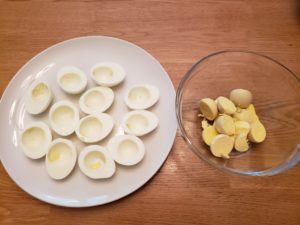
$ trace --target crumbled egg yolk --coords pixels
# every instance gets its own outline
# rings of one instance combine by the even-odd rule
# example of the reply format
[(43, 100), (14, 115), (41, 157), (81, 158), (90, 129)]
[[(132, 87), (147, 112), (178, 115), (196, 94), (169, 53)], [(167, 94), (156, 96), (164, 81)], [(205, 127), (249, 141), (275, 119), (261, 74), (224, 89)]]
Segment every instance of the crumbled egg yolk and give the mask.
[(44, 100), (45, 97), (49, 91), (49, 90), (46, 84), (42, 83), (38, 84), (32, 91), (32, 98), (35, 100), (40, 101)]
[(100, 160), (95, 160), (91, 162), (87, 162), (89, 163), (87, 164), (90, 169), (98, 169), (102, 166), (102, 162), (101, 164)]
[[(252, 103), (252, 94), (248, 90), (240, 89), (236, 89), (230, 92), (230, 99), (221, 96), (216, 99), (217, 111), (216, 110), (215, 102), (211, 99), (205, 98), (200, 101), (200, 114), (197, 116), (203, 117), (201, 124), (203, 129), (202, 134), (202, 139), (210, 148), (213, 155), (217, 157), (229, 158), (229, 154), (233, 148), (237, 151), (244, 152), (249, 149), (249, 141), (256, 143), (260, 143), (264, 141), (266, 137), (266, 129), (257, 116), (254, 106)], [(206, 121), (210, 119), (210, 123)]]
[(57, 151), (51, 151), (49, 154), (49, 160), (53, 162), (54, 161), (55, 161), (59, 160), (60, 156), (59, 152)]

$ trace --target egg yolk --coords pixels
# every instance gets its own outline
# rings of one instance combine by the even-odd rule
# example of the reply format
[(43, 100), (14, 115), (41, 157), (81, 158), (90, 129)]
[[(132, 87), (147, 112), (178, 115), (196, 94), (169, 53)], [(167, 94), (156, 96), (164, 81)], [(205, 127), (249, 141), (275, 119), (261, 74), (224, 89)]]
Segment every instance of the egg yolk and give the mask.
[(45, 83), (41, 83), (39, 84), (33, 89), (31, 95), (32, 93), (32, 98), (36, 101), (45, 101), (45, 100), (49, 94), (49, 90), (47, 86), (47, 85), (43, 84)]
[(100, 152), (90, 152), (85, 158), (85, 166), (87, 169), (94, 170), (98, 169), (104, 165), (105, 165), (106, 160), (104, 154)]
[(59, 160), (60, 156), (60, 155), (58, 151), (51, 151), (49, 155), (49, 160), (51, 161), (55, 161)]
[(90, 169), (97, 169), (101, 167), (101, 162), (99, 161), (95, 161), (97, 162), (90, 162), (88, 165)]

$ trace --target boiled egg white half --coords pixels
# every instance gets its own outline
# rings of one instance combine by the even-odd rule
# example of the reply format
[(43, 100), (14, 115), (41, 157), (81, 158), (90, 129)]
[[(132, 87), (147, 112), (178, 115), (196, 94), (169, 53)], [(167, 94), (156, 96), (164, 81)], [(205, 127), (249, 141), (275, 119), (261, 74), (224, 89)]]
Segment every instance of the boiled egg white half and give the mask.
[(48, 84), (45, 82), (37, 80), (31, 85), (30, 86), (28, 91), (26, 95), (25, 104), (25, 108), (28, 113), (34, 115), (40, 114), (46, 110), (50, 104), (53, 98), (52, 92)]
[(121, 136), (116, 136), (110, 139), (108, 143), (107, 147), (111, 156), (117, 163), (122, 165), (129, 166), (135, 165), (140, 162), (143, 158), (145, 154), (145, 147), (143, 143), (138, 137), (131, 135), (119, 135)]
[(143, 85), (137, 85), (133, 87), (126, 93), (125, 98), (125, 102), (127, 106), (131, 109), (137, 110), (150, 108), (152, 106), (158, 101), (159, 97), (159, 90), (154, 86), (146, 84), (141, 84)]
[(127, 113), (124, 117), (122, 122), (122, 126), (124, 130), (127, 134), (129, 134), (137, 136), (142, 136), (147, 134), (151, 132), (158, 126), (158, 121), (159, 123), (157, 116), (153, 113), (149, 111), (145, 110), (134, 110), (136, 111), (131, 111)]
[(112, 177), (116, 170), (116, 166), (114, 161), (111, 157), (108, 152), (104, 147), (97, 145), (91, 145), (86, 147), (80, 152), (78, 160), (78, 163), (81, 170), (87, 177), (94, 179), (100, 179)]
[(115, 86), (119, 84), (124, 80), (125, 76), (125, 72), (124, 68), (120, 65), (116, 63), (112, 62), (103, 62), (97, 64), (92, 67), (91, 72), (91, 77), (94, 81), (96, 84), (107, 87), (111, 87)]
[(88, 90), (80, 97), (79, 102), (79, 106), (82, 111), (87, 114), (92, 114), (101, 113), (107, 110), (112, 104), (114, 100), (114, 95), (113, 90), (107, 87), (95, 87)]
[(112, 117), (109, 115), (104, 113), (100, 113), (98, 114), (89, 115), (87, 116), (82, 118), (78, 123), (75, 130), (76, 134), (81, 141), (87, 143), (94, 143), (99, 141), (103, 139), (107, 136), (109, 135), (113, 128), (114, 124)]
[(42, 122), (32, 122), (21, 132), (20, 139), (20, 144), (21, 148), (26, 156), (32, 159), (37, 159), (41, 158), (45, 156), (52, 139), (51, 131), (47, 124), (46, 124)]
[(69, 101), (64, 100), (62, 101), (56, 102), (50, 109), (49, 115), (49, 119), (51, 127), (56, 133), (62, 136), (67, 136), (73, 133), (79, 120), (79, 112), (78, 110), (73, 103)]
[(87, 78), (84, 72), (81, 70), (73, 66), (64, 66), (58, 71), (57, 76), (57, 82), (62, 90), (70, 94), (78, 94), (82, 92), (86, 88), (87, 84)]
[(46, 157), (46, 168), (48, 173), (51, 178), (58, 180), (66, 178), (72, 171), (76, 163), (77, 156), (77, 152), (74, 143), (69, 140), (60, 138), (56, 138), (51, 144), (47, 152)]

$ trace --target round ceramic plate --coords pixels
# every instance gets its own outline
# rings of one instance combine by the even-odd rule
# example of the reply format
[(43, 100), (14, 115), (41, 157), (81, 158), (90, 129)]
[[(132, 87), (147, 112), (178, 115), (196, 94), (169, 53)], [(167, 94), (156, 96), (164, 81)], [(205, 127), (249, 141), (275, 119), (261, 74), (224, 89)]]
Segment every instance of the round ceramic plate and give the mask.
[[(157, 172), (169, 154), (175, 138), (177, 127), (175, 113), (175, 91), (167, 73), (155, 58), (141, 48), (131, 43), (116, 38), (96, 36), (72, 39), (55, 45), (42, 52), (29, 61), (19, 70), (6, 89), (0, 103), (0, 125), (2, 132), (0, 138), (1, 147), (0, 156), (2, 163), (10, 176), (24, 191), (41, 200), (56, 205), (71, 207), (83, 207), (99, 205), (114, 201), (128, 195), (142, 186)], [(71, 175), (64, 180), (60, 181), (52, 180), (47, 174), (44, 158), (40, 160), (32, 160), (26, 157), (20, 148), (19, 139), (20, 132), (29, 122), (41, 120), (49, 124), (48, 117), (48, 110), (40, 116), (31, 116), (24, 110), (24, 95), (30, 84), (37, 79), (45, 81), (50, 85), (54, 94), (54, 102), (64, 99), (70, 100), (78, 106), (79, 96), (71, 96), (63, 92), (56, 82), (56, 73), (63, 65), (73, 65), (80, 68), (89, 76), (90, 68), (95, 64), (102, 61), (112, 61), (120, 64), (125, 68), (127, 76), (124, 82), (113, 89), (116, 97), (112, 107), (106, 112), (113, 116), (115, 125), (114, 129), (110, 136), (97, 144), (105, 146), (110, 137), (123, 133), (120, 124), (123, 116), (129, 111), (124, 102), (124, 94), (132, 85), (145, 83), (155, 85), (160, 91), (161, 96), (159, 102), (149, 109), (158, 116), (160, 122), (157, 130), (141, 138), (147, 147), (145, 157), (138, 165), (131, 167), (118, 166), (113, 178), (101, 180), (92, 180), (85, 176), (80, 170), (77, 163)], [(74, 134), (69, 138), (76, 142), (78, 153), (84, 146)], [(88, 76), (88, 84), (88, 88), (96, 86)], [(59, 137), (53, 133), (54, 138)]]

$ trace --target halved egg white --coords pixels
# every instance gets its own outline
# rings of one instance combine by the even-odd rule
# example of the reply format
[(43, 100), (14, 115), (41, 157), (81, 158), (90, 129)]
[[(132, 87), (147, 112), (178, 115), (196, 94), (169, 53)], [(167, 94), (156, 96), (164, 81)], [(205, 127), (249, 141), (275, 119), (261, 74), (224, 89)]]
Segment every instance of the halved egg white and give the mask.
[(119, 135), (121, 136), (116, 136), (110, 139), (108, 143), (107, 147), (111, 156), (117, 163), (122, 165), (129, 166), (135, 165), (140, 162), (143, 158), (145, 154), (145, 147), (143, 143), (138, 137), (131, 135)]
[(142, 136), (147, 134), (151, 132), (158, 126), (158, 121), (159, 123), (157, 116), (153, 113), (149, 111), (145, 110), (134, 110), (136, 111), (131, 111), (127, 113), (124, 117), (122, 122), (122, 126), (124, 130), (127, 134), (129, 134), (137, 136)]
[(79, 155), (78, 162), (80, 168), (83, 173), (90, 178), (95, 179), (102, 179), (112, 177), (116, 170), (116, 166), (114, 161), (111, 157), (107, 150), (103, 147), (98, 145), (90, 145), (85, 148), (81, 151)]
[(73, 66), (64, 66), (58, 71), (57, 76), (57, 82), (62, 90), (70, 94), (78, 94), (82, 92), (86, 88), (87, 84), (87, 78), (84, 72), (81, 70)]
[(51, 144), (47, 152), (46, 157), (46, 168), (48, 173), (50, 177), (54, 179), (59, 180), (66, 178), (72, 171), (76, 163), (77, 156), (77, 152), (74, 143), (69, 140), (60, 138), (56, 138)]
[(86, 143), (94, 143), (100, 141), (110, 134), (113, 128), (114, 124), (112, 117), (110, 115), (103, 113), (99, 113), (101, 114), (93, 115), (95, 114), (86, 116), (82, 118), (78, 123), (75, 130), (76, 134), (80, 140)]
[(82, 111), (87, 114), (94, 114), (101, 113), (107, 110), (112, 104), (114, 100), (114, 95), (113, 90), (107, 87), (95, 87), (88, 90), (80, 97), (79, 102), (79, 106)]
[(34, 115), (40, 114), (46, 110), (50, 104), (53, 98), (52, 92), (51, 89), (47, 83), (39, 80), (37, 80), (30, 85), (29, 89), (26, 95), (25, 104), (25, 108), (28, 113)]
[(91, 77), (94, 81), (96, 84), (107, 87), (111, 87), (115, 86), (119, 84), (124, 80), (125, 76), (125, 72), (124, 68), (120, 65), (116, 63), (112, 62), (103, 62), (97, 64), (92, 67), (91, 72)]
[(154, 86), (146, 84), (141, 84), (143, 85), (138, 85), (134, 86), (126, 93), (125, 98), (125, 102), (127, 106), (131, 109), (137, 110), (150, 108), (152, 106), (158, 101), (159, 97), (159, 90)]
[(37, 159), (41, 158), (45, 155), (50, 144), (52, 140), (52, 136), (51, 131), (47, 124), (46, 124), (42, 122), (32, 122), (21, 132), (20, 139), (20, 144), (21, 148), (26, 156), (32, 159)]
[(63, 101), (56, 102), (50, 109), (49, 116), (49, 118), (50, 124), (53, 130), (58, 134), (62, 136), (67, 136), (71, 134), (75, 131), (76, 125), (78, 123), (79, 119), (79, 114), (78, 110), (72, 102), (63, 100)]

